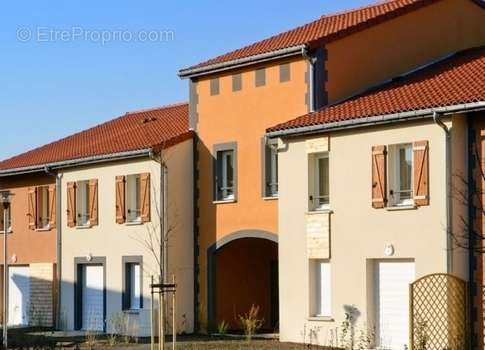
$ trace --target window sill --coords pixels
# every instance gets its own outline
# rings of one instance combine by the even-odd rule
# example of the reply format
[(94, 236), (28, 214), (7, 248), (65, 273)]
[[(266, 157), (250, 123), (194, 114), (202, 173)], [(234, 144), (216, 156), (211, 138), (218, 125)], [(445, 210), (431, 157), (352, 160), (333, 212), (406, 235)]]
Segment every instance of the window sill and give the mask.
[[(10, 228), (7, 232), (7, 234), (12, 234), (13, 232), (12, 228), (11, 230)], [(4, 234), (5, 232), (6, 231), (2, 230), (1, 229), (0, 234)]]
[(136, 226), (143, 225), (143, 223), (140, 219), (140, 221), (137, 221), (125, 222), (125, 226)]
[(323, 209), (307, 211), (306, 214), (309, 215), (327, 214), (332, 214), (333, 212), (333, 210), (329, 209)]
[(216, 200), (211, 203), (215, 204), (224, 204), (235, 203), (238, 201), (235, 199), (230, 199), (226, 200)]
[(415, 205), (403, 205), (401, 206), (394, 206), (386, 207), (386, 210), (389, 211), (393, 211), (410, 210), (416, 210), (417, 208), (417, 206)]
[(268, 201), (274, 200), (278, 200), (278, 196), (277, 195), (275, 196), (267, 196), (263, 197), (263, 200)]
[(327, 322), (333, 322), (335, 321), (333, 317), (329, 316), (312, 316), (307, 318), (308, 321)]
[(38, 228), (34, 230), (37, 232), (46, 232), (51, 230), (51, 229), (50, 227), (47, 227), (43, 228)]
[(141, 309), (127, 309), (123, 310), (123, 313), (133, 315), (139, 315)]
[(82, 226), (76, 226), (77, 231), (78, 230), (90, 229), (93, 227), (90, 225), (84, 225)]

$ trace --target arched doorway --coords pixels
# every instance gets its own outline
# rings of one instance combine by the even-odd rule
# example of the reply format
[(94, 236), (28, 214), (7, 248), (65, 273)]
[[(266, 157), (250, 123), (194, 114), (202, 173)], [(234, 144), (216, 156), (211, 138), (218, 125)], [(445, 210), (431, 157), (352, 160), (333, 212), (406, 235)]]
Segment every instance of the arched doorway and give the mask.
[(248, 312), (252, 305), (259, 307), (259, 318), (265, 319), (262, 331), (273, 332), (278, 326), (278, 248), (276, 235), (262, 231), (243, 231), (227, 236), (209, 249), (208, 256), (209, 269), (208, 282), (209, 292), (208, 309), (209, 325), (212, 331), (217, 330), (217, 325), (224, 321), (228, 323), (230, 330), (241, 330), (239, 316)]

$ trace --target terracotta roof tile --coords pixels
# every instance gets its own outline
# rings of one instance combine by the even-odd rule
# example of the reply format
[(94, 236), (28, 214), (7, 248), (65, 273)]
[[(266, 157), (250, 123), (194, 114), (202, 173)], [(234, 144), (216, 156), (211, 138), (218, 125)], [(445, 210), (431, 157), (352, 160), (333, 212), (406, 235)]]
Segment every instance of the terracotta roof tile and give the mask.
[(323, 16), (316, 20), (296, 28), (273, 36), (264, 40), (249, 45), (190, 67), (181, 70), (181, 73), (186, 70), (208, 66), (278, 50), (305, 44), (311, 45), (314, 42), (327, 42), (370, 26), (391, 18), (401, 15), (440, 0), (388, 0), (371, 5), (327, 16)]
[(188, 117), (188, 104), (184, 103), (127, 113), (120, 117), (73, 135), (0, 162), (0, 170), (6, 170), (46, 164), (95, 156), (140, 150), (156, 147), (168, 146), (186, 139), (190, 137)]
[(308, 126), (321, 125), (334, 122), (404, 112), (476, 102), (485, 102), (485, 46), (463, 51), (436, 63), (416, 71), (343, 102), (297, 118), (270, 128), (266, 131), (271, 132)]

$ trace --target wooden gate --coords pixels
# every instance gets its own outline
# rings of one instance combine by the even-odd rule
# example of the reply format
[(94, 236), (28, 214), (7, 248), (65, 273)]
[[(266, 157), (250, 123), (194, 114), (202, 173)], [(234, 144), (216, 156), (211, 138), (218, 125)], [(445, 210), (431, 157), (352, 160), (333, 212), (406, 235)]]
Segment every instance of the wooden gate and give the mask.
[(458, 277), (448, 274), (432, 274), (420, 278), (410, 285), (410, 350), (463, 350), (467, 348), (468, 339), (468, 316), (467, 283)]

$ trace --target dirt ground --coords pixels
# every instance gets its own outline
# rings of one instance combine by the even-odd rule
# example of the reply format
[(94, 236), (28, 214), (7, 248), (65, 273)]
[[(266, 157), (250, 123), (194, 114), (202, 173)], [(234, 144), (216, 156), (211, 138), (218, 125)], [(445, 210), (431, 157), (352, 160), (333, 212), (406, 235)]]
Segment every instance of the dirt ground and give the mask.
[[(106, 335), (86, 334), (74, 336), (59, 336), (46, 330), (34, 330), (9, 330), (9, 349), (83, 349), (96, 350), (101, 349), (124, 350), (150, 350), (150, 339), (131, 339), (120, 337), (113, 339)], [(316, 350), (324, 348), (309, 345), (299, 344), (280, 343), (277, 339), (255, 339), (250, 342), (243, 339), (227, 338), (192, 335), (178, 337), (176, 349), (179, 350), (271, 350)], [(169, 337), (165, 350), (172, 350), (171, 340)], [(158, 350), (158, 344), (155, 344), (155, 350)]]

